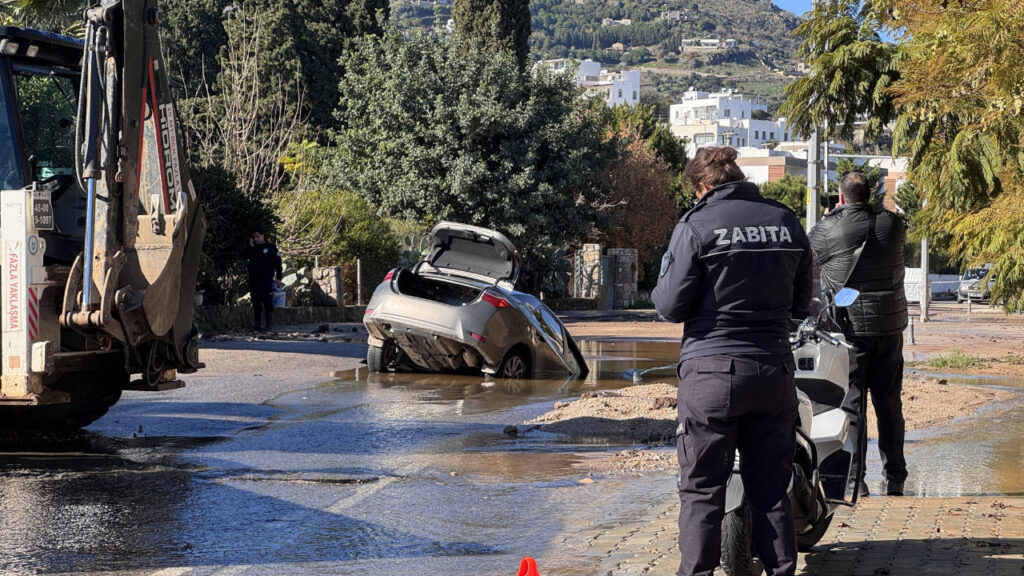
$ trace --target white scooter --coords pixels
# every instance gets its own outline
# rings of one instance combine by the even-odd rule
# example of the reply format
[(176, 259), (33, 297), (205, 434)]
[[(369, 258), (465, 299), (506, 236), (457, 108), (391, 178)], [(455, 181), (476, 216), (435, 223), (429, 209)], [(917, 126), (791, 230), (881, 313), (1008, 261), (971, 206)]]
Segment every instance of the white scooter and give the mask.
[[(853, 348), (840, 333), (831, 333), (820, 328), (829, 319), (834, 326), (836, 308), (850, 306), (860, 294), (852, 288), (843, 288), (832, 299), (826, 294), (823, 298), (826, 304), (818, 315), (805, 319), (790, 337), (797, 370), (795, 376), (799, 406), (799, 416), (792, 479), (788, 492), (791, 503), (799, 550), (805, 551), (818, 542), (826, 532), (838, 505), (854, 505), (857, 500), (857, 489), (846, 499), (851, 478), (860, 478), (861, 472), (852, 460), (852, 449), (856, 438), (851, 438), (848, 415), (841, 407), (849, 388), (849, 351)], [(752, 553), (750, 533), (749, 511), (739, 470), (739, 454), (727, 487), (725, 511), (722, 526), (722, 568), (731, 576), (754, 576), (762, 573), (762, 568)]]

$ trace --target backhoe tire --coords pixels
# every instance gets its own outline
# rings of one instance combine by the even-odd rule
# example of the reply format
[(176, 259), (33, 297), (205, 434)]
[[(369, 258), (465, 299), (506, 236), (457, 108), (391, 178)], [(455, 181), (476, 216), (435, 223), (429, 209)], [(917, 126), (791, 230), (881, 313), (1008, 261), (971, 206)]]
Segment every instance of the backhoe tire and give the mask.
[(15, 430), (29, 430), (49, 432), (66, 432), (73, 431), (88, 425), (102, 417), (120, 398), (123, 387), (128, 384), (129, 374), (123, 372), (93, 371), (68, 373), (49, 386), (68, 394), (70, 401), (61, 403), (47, 403), (35, 406), (0, 406), (0, 428)]
[(371, 372), (377, 373), (394, 371), (398, 362), (399, 348), (396, 342), (392, 339), (385, 340), (382, 347), (370, 345), (367, 351), (367, 361), (368, 367)]
[(728, 576), (757, 576), (763, 574), (763, 569), (761, 563), (753, 557), (748, 503), (744, 502), (740, 507), (725, 515), (722, 522), (721, 555), (721, 566)]
[(83, 427), (101, 418), (120, 398), (124, 386), (128, 384), (130, 376), (126, 373), (83, 372), (66, 378), (70, 383), (63, 388), (69, 393), (71, 398), (65, 423), (66, 428), (75, 429)]

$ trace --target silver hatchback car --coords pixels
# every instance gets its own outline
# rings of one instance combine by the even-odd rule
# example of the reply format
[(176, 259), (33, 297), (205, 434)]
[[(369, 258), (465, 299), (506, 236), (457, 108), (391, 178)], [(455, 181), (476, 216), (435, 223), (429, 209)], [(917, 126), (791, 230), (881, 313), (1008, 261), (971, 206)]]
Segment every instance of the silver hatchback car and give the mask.
[(545, 377), (560, 374), (586, 375), (587, 368), (580, 351), (565, 327), (545, 304), (535, 297), (512, 289), (519, 274), (519, 257), (515, 247), (505, 235), (490, 229), (450, 222), (439, 222), (431, 231), (431, 247), (428, 255), (411, 269), (399, 268), (390, 271), (374, 292), (364, 314), (364, 324), (369, 332), (368, 367), (373, 372), (392, 371), (408, 361), (420, 370), (435, 372), (477, 369), (487, 374), (503, 378)]

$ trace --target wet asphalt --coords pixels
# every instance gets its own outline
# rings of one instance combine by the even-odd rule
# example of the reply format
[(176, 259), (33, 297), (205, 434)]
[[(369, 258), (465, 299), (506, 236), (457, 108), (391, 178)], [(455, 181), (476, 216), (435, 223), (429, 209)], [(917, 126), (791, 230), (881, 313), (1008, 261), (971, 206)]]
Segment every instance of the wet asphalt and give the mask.
[[(344, 574), (420, 575), (425, 574), (514, 575), (523, 556), (545, 557), (544, 575), (591, 575), (607, 551), (584, 547), (565, 547), (566, 535), (620, 524), (676, 495), (672, 473), (589, 476), (575, 465), (589, 455), (622, 448), (599, 438), (576, 444), (520, 426), (516, 436), (507, 428), (547, 411), (555, 400), (577, 397), (583, 391), (631, 386), (630, 374), (671, 363), (677, 355), (676, 342), (588, 342), (582, 347), (593, 372), (586, 380), (546, 380), (516, 383), (489, 381), (479, 376), (369, 375), (362, 364), (364, 344), (262, 341), (208, 342), (201, 351), (208, 368), (188, 378), (185, 389), (156, 393), (129, 392), (104, 418), (74, 436), (7, 440), (0, 450), (0, 574), (157, 574), (161, 575)], [(1019, 393), (1014, 409), (990, 412), (961, 425), (958, 437), (934, 430), (912, 437), (909, 452), (914, 493), (931, 496), (1024, 493), (1019, 467), (1024, 424)]]

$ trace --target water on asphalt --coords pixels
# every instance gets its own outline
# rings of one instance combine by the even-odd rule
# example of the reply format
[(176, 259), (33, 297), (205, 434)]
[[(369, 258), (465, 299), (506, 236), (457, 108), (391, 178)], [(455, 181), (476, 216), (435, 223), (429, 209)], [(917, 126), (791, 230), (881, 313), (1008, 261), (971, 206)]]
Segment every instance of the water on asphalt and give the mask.
[[(522, 556), (545, 556), (544, 575), (591, 575), (595, 559), (585, 549), (558, 550), (566, 534), (619, 525), (674, 494), (671, 473), (596, 476), (592, 480), (576, 465), (589, 454), (609, 450), (607, 445), (574, 443), (519, 426), (522, 433), (513, 437), (505, 429), (548, 411), (554, 401), (576, 397), (583, 391), (628, 387), (634, 372), (671, 382), (672, 369), (658, 371), (678, 357), (677, 342), (582, 342), (592, 373), (586, 379), (506, 382), (479, 377), (412, 374), (370, 374), (361, 370), (332, 374), (317, 386), (285, 393), (265, 406), (235, 415), (252, 424), (226, 436), (203, 435), (210, 427), (185, 425), (174, 437), (115, 438), (87, 433), (39, 447), (0, 448), (0, 574), (24, 574), (174, 569), (175, 574), (205, 574), (230, 566), (233, 574), (514, 574)], [(993, 410), (942, 429), (911, 436), (909, 490), (935, 496), (1024, 492), (1019, 468), (1024, 430), (1023, 394), (1017, 394), (1013, 408)], [(1004, 381), (986, 381), (984, 385), (1009, 385)], [(868, 463), (877, 475), (878, 462)]]

